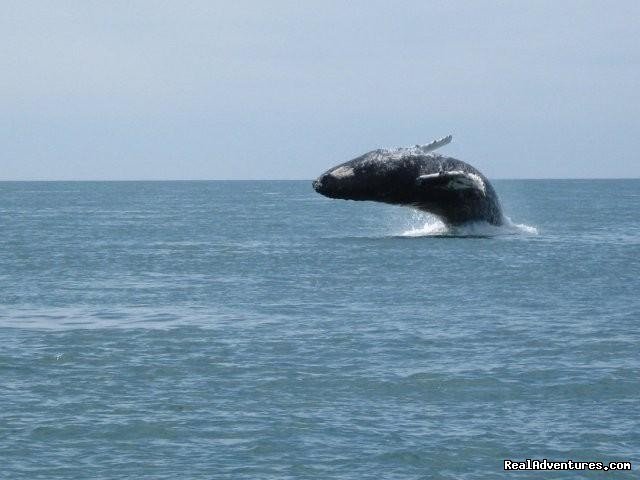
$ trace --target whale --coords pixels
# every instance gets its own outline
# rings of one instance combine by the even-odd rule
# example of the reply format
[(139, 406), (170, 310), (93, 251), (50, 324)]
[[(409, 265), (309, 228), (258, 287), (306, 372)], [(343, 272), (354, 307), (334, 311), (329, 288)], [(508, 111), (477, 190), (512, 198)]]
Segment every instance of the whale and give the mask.
[(494, 225), (502, 225), (505, 221), (497, 193), (486, 177), (474, 167), (458, 159), (441, 155), (434, 151), (451, 142), (453, 136), (449, 135), (426, 144), (403, 148), (377, 149), (331, 168), (312, 182), (313, 190), (328, 198), (361, 201), (371, 201), (410, 207), (435, 215), (447, 226), (457, 226), (472, 222), (484, 222)]

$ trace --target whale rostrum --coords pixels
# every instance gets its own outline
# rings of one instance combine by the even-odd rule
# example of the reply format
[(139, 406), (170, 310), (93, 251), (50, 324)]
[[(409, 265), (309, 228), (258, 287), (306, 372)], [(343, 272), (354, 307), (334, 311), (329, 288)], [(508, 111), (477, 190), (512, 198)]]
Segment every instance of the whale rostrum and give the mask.
[(354, 200), (366, 200), (413, 207), (440, 217), (443, 222), (449, 225), (459, 225), (469, 222), (482, 221), (501, 226), (504, 220), (498, 197), (492, 185), (477, 169), (460, 160), (434, 153), (437, 149), (450, 143), (453, 137), (449, 135), (426, 144), (402, 148), (374, 150), (330, 169), (313, 182), (313, 187), (318, 193), (331, 198)]

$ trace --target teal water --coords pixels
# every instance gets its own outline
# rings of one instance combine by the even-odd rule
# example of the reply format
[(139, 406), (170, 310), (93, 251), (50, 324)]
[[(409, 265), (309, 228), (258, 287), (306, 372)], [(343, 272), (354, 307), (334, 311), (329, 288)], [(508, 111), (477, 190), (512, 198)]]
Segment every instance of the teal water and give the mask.
[[(450, 233), (408, 210), (377, 204), (330, 200), (313, 193), (309, 182), (110, 182), (0, 183), (0, 478), (374, 479), (637, 478), (640, 451), (640, 180), (612, 181), (494, 181), (506, 212), (518, 226), (497, 230), (474, 228)], [(504, 458), (633, 462), (634, 472), (502, 472)]]

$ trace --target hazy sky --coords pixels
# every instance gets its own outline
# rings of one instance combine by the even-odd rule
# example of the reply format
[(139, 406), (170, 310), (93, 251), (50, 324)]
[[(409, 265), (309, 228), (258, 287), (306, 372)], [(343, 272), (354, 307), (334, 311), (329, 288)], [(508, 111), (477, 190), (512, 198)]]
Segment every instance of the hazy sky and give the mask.
[(452, 132), (455, 141), (442, 152), (470, 162), (491, 178), (564, 177), (640, 177), (640, 3), (636, 1), (371, 1), (63, 1), (1, 0), (0, 13), (0, 179), (308, 179), (316, 176), (327, 168), (375, 148), (423, 143)]

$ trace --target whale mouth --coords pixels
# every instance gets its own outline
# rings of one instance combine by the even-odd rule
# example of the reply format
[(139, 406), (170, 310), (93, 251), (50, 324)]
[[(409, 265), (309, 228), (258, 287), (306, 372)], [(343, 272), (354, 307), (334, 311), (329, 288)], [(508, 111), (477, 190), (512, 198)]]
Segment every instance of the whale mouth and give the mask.
[(325, 174), (312, 182), (313, 189), (318, 193), (326, 197), (333, 198), (340, 198), (338, 194), (339, 190), (340, 190), (337, 179), (334, 178), (329, 175)]

